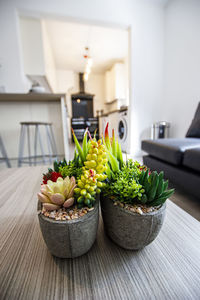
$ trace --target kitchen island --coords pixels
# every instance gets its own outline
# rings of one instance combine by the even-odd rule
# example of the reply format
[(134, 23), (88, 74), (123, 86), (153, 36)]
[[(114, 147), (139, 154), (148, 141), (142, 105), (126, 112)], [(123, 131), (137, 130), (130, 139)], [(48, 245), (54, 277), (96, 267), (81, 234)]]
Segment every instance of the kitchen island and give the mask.
[(122, 249), (109, 240), (105, 234), (101, 217), (96, 241), (88, 253), (76, 259), (61, 259), (51, 256), (43, 240), (39, 225), (37, 214), (37, 193), (40, 188), (42, 174), (47, 168), (38, 166), (15, 169), (7, 169), (0, 172), (0, 285), (0, 300), (7, 300), (17, 299), (22, 300), (33, 299), (47, 300), (51, 299), (60, 300), (64, 299), (69, 300), (119, 300), (174, 299), (178, 300), (189, 299), (199, 299), (200, 291), (200, 268), (199, 264), (200, 258), (200, 223), (169, 200), (167, 202), (166, 218), (162, 229), (156, 240), (141, 251), (130, 251)]
[(65, 95), (63, 94), (29, 93), (27, 94), (0, 94), (0, 133), (4, 142), (9, 158), (13, 159), (17, 159), (18, 155), (18, 149), (20, 130), (20, 122), (25, 121), (53, 122), (53, 129), (56, 141), (59, 156), (63, 156), (67, 159), (69, 158), (68, 147), (69, 133), (68, 111), (67, 109)]

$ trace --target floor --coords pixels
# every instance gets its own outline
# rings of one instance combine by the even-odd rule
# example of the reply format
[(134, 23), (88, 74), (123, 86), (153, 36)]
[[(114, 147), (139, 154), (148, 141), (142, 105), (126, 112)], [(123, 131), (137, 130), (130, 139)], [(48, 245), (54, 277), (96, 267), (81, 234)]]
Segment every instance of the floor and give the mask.
[[(174, 203), (180, 207), (199, 221), (200, 221), (200, 199), (198, 199), (182, 191), (177, 187), (176, 187), (174, 195), (170, 198)], [(73, 158), (74, 152), (74, 146), (73, 143), (70, 147), (70, 154), (71, 158)], [(12, 167), (17, 167), (17, 160), (15, 159), (10, 161)], [(0, 171), (6, 168), (6, 167), (5, 163), (1, 163), (0, 166)], [(134, 157), (133, 159), (139, 161), (141, 164), (142, 162), (142, 157)], [(58, 158), (60, 159), (64, 158), (62, 156)], [(124, 159), (125, 157), (127, 155), (124, 155)]]
[(200, 221), (200, 199), (198, 199), (190, 195), (185, 192), (181, 191), (177, 186), (175, 189), (175, 193), (170, 198), (170, 200), (180, 207), (195, 218), (199, 221)]

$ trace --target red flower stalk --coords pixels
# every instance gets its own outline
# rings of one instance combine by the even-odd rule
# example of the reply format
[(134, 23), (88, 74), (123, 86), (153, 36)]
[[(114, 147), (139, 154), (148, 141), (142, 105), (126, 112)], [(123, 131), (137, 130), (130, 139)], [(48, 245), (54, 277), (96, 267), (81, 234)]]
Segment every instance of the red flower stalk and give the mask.
[(111, 148), (110, 140), (108, 130), (109, 123), (107, 121), (107, 124), (105, 130), (105, 143), (108, 150), (112, 149)]

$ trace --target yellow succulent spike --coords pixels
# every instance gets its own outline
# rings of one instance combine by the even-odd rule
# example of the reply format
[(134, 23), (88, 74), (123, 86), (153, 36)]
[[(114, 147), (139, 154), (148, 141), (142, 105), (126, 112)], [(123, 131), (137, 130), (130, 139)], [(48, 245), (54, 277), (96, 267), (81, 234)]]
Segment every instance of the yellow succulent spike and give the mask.
[[(81, 205), (86, 205), (90, 207), (93, 205), (93, 201), (95, 201), (96, 190), (99, 191), (100, 187), (104, 187), (101, 181), (105, 180), (107, 178), (106, 174), (104, 174), (107, 162), (106, 147), (102, 144), (102, 140), (97, 141), (93, 139), (90, 139), (90, 144), (91, 142), (89, 153), (86, 157), (86, 161), (84, 162), (83, 173), (81, 177), (78, 182), (78, 188), (75, 188), (76, 195), (78, 204)], [(99, 187), (96, 186), (98, 185)]]

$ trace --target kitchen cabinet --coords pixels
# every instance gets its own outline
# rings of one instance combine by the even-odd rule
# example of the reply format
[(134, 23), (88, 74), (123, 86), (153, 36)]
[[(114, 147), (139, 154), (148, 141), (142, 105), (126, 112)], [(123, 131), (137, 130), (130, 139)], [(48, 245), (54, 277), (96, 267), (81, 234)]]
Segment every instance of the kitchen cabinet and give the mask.
[(55, 65), (53, 55), (44, 21), (37, 19), (33, 19), (24, 17), (20, 17), (20, 30), (22, 54), (23, 64), (24, 68), (24, 72), (33, 83), (37, 83), (44, 87), (47, 92), (55, 92), (57, 87), (56, 82), (57, 82), (55, 69)]
[(109, 103), (117, 99), (118, 101), (119, 99), (122, 103), (126, 98), (126, 84), (125, 71), (125, 67), (124, 63), (115, 63), (110, 70), (106, 71), (105, 76), (105, 86), (106, 102)]

